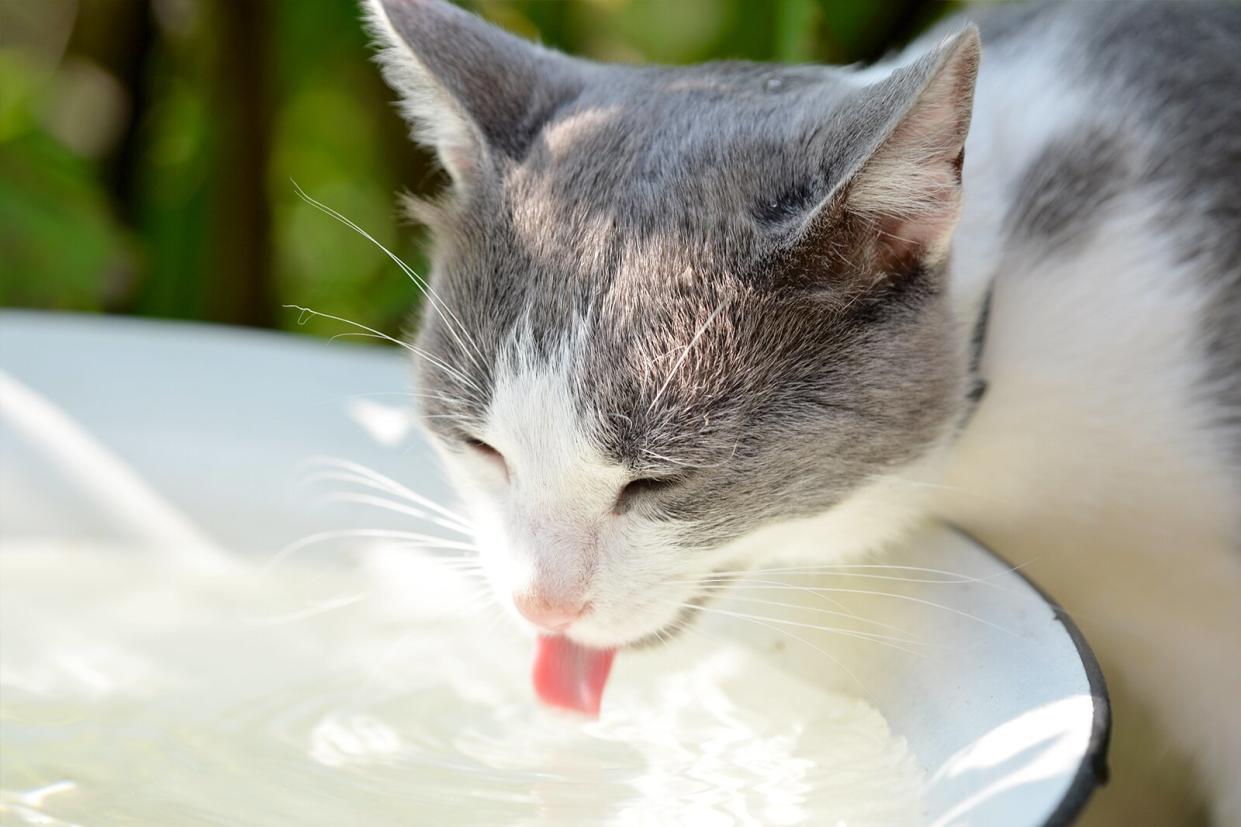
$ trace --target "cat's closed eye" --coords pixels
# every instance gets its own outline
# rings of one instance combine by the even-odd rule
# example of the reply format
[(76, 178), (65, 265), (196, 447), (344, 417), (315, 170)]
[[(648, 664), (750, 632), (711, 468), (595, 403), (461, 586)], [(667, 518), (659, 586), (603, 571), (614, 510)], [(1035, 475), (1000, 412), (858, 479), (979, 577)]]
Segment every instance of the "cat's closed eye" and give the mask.
[(682, 482), (681, 478), (671, 477), (659, 478), (649, 477), (635, 479), (626, 484), (620, 491), (613, 509), (616, 514), (622, 514), (631, 508), (635, 502), (646, 496), (662, 493), (674, 488)]
[(508, 470), (507, 463), (502, 453), (490, 444), (478, 438), (468, 435), (463, 435), (460, 442), (471, 452), (502, 467), (507, 476)]

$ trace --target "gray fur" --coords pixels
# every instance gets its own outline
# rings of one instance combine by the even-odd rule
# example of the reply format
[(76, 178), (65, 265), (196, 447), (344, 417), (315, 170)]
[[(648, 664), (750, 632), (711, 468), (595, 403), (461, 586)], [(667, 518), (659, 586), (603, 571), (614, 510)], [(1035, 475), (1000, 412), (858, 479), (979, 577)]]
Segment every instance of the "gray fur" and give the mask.
[(1209, 365), (1207, 394), (1223, 396), (1224, 431), (1232, 434), (1234, 455), (1241, 470), (1241, 4), (1209, 2), (1187, 14), (1181, 3), (1142, 3), (1122, 14), (1103, 14), (1094, 9), (1083, 30), (1090, 38), (1090, 71), (1130, 90), (1136, 106), (1122, 122), (1132, 133), (1148, 136), (1144, 172), (1155, 200), (1164, 205), (1163, 216), (1169, 231), (1179, 240), (1185, 257), (1196, 261), (1201, 274), (1216, 294), (1203, 325), (1204, 349)]
[[(717, 544), (775, 519), (820, 513), (871, 475), (910, 461), (940, 436), (966, 392), (942, 285), (943, 261), (924, 261), (920, 248), (891, 254), (874, 218), (852, 211), (850, 194), (881, 145), (927, 141), (910, 113), (930, 83), (945, 85), (959, 114), (946, 130), (944, 166), (959, 165), (977, 56), (976, 35), (968, 35), (871, 88), (861, 88), (836, 69), (727, 63), (685, 68), (587, 67), (556, 87), (572, 94), (539, 96), (538, 123), (505, 110), (505, 87), (465, 82), (479, 63), (437, 54), (494, 35), (491, 76), (530, 62), (512, 41), (462, 14), (421, 15), (421, 3), (391, 2), (391, 19), (447, 88), (472, 90), (483, 98), (464, 106), (470, 113), (496, 113), (529, 139), (491, 156), (492, 171), (479, 185), (459, 192), (431, 218), (437, 228), (436, 289), (481, 345), (482, 367), (475, 367), (435, 312), (424, 317), (418, 344), (469, 377), (482, 393), (423, 363), (419, 381), (440, 396), (427, 407), (429, 426), (451, 443), (477, 426), (485, 410), (493, 365), (532, 353), (550, 361), (573, 337), (589, 343), (572, 354), (578, 409), (604, 453), (639, 477), (672, 478), (679, 482), (645, 498), (644, 509), (681, 527), (686, 545)], [(691, 353), (672, 371), (683, 349), (698, 335)]]
[[(435, 2), (400, 2), (385, 4), (385, 12), (395, 29), (400, 31), (427, 70), (426, 74), (394, 70), (390, 79), (405, 93), (412, 91), (406, 86), (413, 78), (420, 87), (415, 94), (443, 94), (445, 101), (459, 106), (472, 123), (485, 147), (519, 161), (542, 126), (550, 119), (557, 107), (579, 93), (589, 69), (562, 55), (537, 48), (520, 39), (485, 24), (452, 4)], [(384, 64), (391, 70), (398, 63)]]
[(1128, 153), (1120, 140), (1102, 128), (1073, 134), (1050, 142), (1019, 179), (1014, 189), (1013, 200), (1006, 222), (1008, 233), (1013, 239), (1035, 245), (1066, 246), (1085, 242), (1103, 217), (1104, 211), (1129, 184)]
[(1163, 224), (1215, 295), (1202, 326), (1204, 357), (1210, 366), (1204, 393), (1220, 398), (1221, 432), (1230, 434), (1236, 460), (1241, 468), (1241, 5), (1234, 3), (1151, 2), (1131, 3), (1042, 4), (1011, 9), (989, 8), (970, 16), (978, 22), (989, 49), (1006, 49), (1035, 27), (1059, 26), (1058, 31), (1076, 41), (1070, 52), (1078, 62), (1063, 69), (1080, 83), (1099, 88), (1098, 99), (1115, 103), (1096, 113), (1097, 124), (1054, 141), (1022, 176), (1014, 194), (1016, 202), (1008, 224), (1012, 236), (1054, 244), (1083, 238), (1099, 220), (1109, 201), (1122, 190), (1139, 191), (1161, 208)]

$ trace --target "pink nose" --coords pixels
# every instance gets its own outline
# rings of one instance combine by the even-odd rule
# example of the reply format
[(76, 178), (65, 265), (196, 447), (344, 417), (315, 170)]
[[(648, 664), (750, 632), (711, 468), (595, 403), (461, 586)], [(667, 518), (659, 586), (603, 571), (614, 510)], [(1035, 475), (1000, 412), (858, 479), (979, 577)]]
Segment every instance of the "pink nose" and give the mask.
[(545, 631), (554, 632), (564, 631), (585, 612), (585, 603), (580, 601), (550, 599), (536, 592), (524, 592), (513, 595), (514, 603), (520, 614), (536, 626)]

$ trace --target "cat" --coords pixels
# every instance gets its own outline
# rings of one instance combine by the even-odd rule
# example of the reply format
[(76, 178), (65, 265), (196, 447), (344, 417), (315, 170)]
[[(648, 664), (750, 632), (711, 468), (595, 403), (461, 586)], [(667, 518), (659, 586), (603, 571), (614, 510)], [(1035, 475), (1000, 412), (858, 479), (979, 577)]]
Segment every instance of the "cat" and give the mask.
[(442, 0), (364, 0), (381, 65), (420, 141), (434, 149), (452, 184), (438, 201), (410, 199), (410, 210), (434, 235), (431, 293), (416, 338), (425, 423), (476, 523), (492, 588), (529, 623), (584, 653), (647, 644), (689, 622), (712, 571), (758, 565), (776, 550), (843, 559), (882, 551), (928, 519), (956, 523), (1026, 569), (1078, 617), (1109, 671), (1194, 764), (1218, 825), (1241, 825), (1241, 262), (1241, 5), (1087, 4), (985, 8), (950, 22), (890, 60), (868, 68), (725, 63), (675, 68), (597, 64), (528, 43)]

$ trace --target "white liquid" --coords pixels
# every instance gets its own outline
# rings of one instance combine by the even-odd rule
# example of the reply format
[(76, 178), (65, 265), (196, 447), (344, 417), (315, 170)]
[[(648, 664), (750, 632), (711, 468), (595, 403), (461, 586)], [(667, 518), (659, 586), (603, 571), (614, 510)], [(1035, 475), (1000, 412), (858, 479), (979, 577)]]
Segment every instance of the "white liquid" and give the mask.
[(528, 682), (533, 643), (500, 618), (474, 583), (405, 552), (374, 549), (357, 569), (289, 561), (268, 575), (252, 569), (212, 576), (169, 569), (131, 550), (9, 544), (0, 553), (0, 824), (177, 825), (639, 825), (914, 825), (923, 821), (918, 795), (923, 776), (905, 747), (871, 706), (853, 698), (824, 691), (778, 671), (748, 648), (692, 634), (659, 651), (618, 655), (599, 721), (590, 721), (537, 706)]

